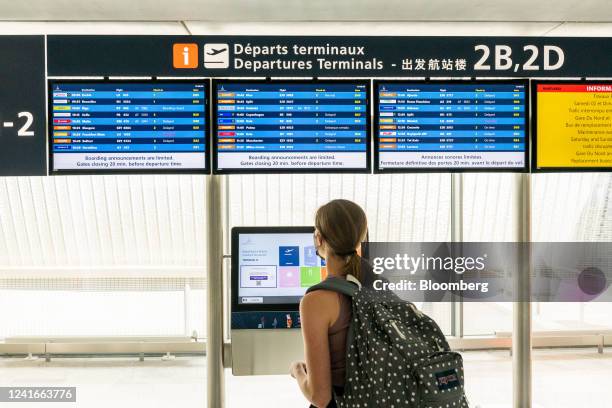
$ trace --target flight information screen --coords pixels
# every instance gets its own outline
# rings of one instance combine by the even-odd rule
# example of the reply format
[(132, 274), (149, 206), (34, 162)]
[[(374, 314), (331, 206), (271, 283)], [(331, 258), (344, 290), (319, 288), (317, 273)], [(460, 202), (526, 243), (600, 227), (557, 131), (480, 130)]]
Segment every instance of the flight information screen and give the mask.
[(98, 83), (52, 82), (50, 86), (50, 109), (51, 167), (54, 172), (71, 171), (199, 171), (207, 171), (207, 84), (203, 82), (102, 82)]
[(217, 81), (215, 85), (216, 100), (214, 117), (215, 171), (221, 173), (241, 172), (326, 171), (369, 171), (370, 140), (369, 123), (369, 85), (368, 81), (298, 82), (254, 81), (246, 82)]
[(608, 81), (567, 81), (553, 82), (543, 81), (534, 83), (535, 116), (534, 157), (532, 164), (535, 171), (612, 171), (612, 82)]
[(524, 171), (527, 166), (528, 127), (527, 92), (528, 85), (526, 81), (509, 82), (376, 82), (376, 135), (375, 150), (377, 171), (391, 171), (430, 170), (434, 171), (455, 170), (505, 170)]

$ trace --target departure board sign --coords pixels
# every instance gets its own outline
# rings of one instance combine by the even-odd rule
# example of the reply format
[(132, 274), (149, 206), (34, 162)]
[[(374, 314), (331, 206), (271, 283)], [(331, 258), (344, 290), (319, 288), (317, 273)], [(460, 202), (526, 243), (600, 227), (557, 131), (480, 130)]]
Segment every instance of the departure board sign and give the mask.
[(214, 155), (213, 160), (215, 173), (303, 172), (370, 172), (369, 81), (215, 81), (213, 85), (215, 94), (214, 115)]
[(376, 172), (409, 171), (527, 171), (528, 133), (528, 81), (413, 81), (409, 82), (375, 81), (375, 168)]
[(535, 101), (534, 150), (532, 165), (534, 171), (612, 171), (612, 81), (556, 81), (554, 82), (534, 82), (533, 87), (533, 96)]
[(191, 77), (196, 76), (226, 78), (271, 77), (365, 78), (450, 77), (458, 78), (481, 77), (501, 78), (506, 77), (524, 78), (529, 77), (555, 78), (566, 77), (610, 77), (612, 43), (608, 37), (490, 36), (433, 36), (369, 35), (364, 31), (363, 35), (305, 35), (301, 36), (281, 35), (196, 35), (192, 36), (154, 35), (47, 35), (48, 65), (48, 76), (176, 76)]
[(49, 102), (50, 166), (53, 173), (79, 172), (208, 172), (207, 119), (208, 106), (207, 97), (207, 81), (162, 81), (140, 82), (129, 81), (73, 82), (58, 82), (49, 83)]

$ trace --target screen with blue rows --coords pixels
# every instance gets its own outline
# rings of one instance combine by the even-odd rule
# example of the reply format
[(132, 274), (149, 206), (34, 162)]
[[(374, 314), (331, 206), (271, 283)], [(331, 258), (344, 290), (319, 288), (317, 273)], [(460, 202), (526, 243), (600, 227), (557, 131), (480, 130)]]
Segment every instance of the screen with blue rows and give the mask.
[(147, 171), (207, 170), (207, 106), (207, 83), (187, 82), (168, 83), (162, 82), (149, 82), (129, 83), (121, 82), (81, 83), (57, 82), (50, 85), (50, 111), (52, 171), (128, 171), (132, 170)]
[(319, 170), (364, 171), (369, 169), (369, 84), (365, 82), (327, 82), (319, 81), (311, 83), (271, 82), (239, 82), (221, 82), (216, 84), (216, 115), (215, 119), (216, 171), (222, 172), (245, 171), (315, 171)]
[(378, 171), (397, 170), (493, 169), (521, 171), (526, 168), (527, 124), (527, 83), (522, 81), (514, 83), (465, 82), (457, 83), (381, 82), (377, 84), (376, 152), (378, 157), (376, 165)]

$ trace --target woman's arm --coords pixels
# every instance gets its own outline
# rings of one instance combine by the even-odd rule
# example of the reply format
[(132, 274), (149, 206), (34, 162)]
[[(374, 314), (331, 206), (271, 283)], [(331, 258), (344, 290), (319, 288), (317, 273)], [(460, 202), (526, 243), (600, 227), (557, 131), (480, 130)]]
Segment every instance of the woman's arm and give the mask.
[(293, 363), (291, 373), (296, 379), (304, 396), (316, 407), (326, 407), (332, 396), (332, 386), (328, 331), (331, 324), (332, 315), (339, 308), (336, 293), (324, 291), (317, 291), (305, 295), (300, 304), (301, 325), (305, 348), (305, 363)]

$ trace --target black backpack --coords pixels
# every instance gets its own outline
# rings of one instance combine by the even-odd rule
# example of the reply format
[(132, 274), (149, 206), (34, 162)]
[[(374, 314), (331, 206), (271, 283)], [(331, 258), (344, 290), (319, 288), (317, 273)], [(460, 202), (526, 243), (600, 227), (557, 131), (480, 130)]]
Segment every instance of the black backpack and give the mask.
[(343, 395), (334, 395), (338, 408), (469, 408), (464, 389), (464, 378), (463, 361), (461, 355), (451, 350), (439, 326), (429, 317), (418, 310), (414, 304), (402, 300), (391, 291), (379, 291), (362, 285), (351, 274), (346, 278), (331, 277), (307, 290), (308, 293), (317, 290), (328, 290), (344, 294), (352, 298), (352, 316), (347, 341), (346, 366), (346, 381)]

